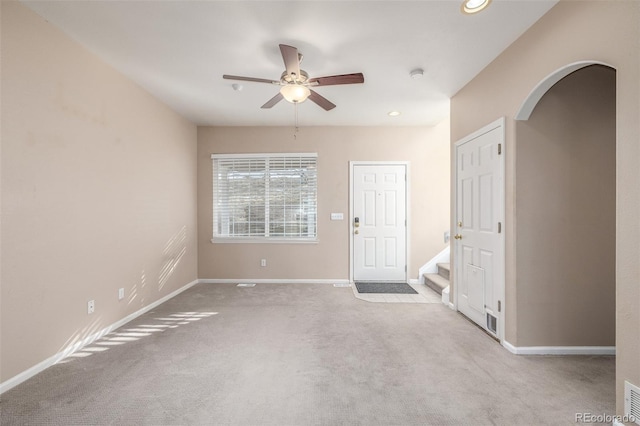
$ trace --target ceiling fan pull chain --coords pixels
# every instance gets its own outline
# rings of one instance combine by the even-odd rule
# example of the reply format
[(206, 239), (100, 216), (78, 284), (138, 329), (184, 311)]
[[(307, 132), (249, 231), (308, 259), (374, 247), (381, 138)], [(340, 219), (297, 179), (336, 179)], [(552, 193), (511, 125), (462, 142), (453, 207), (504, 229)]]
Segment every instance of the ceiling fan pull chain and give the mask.
[(298, 139), (297, 138), (298, 128), (298, 102), (294, 103), (294, 117), (295, 123), (294, 136), (294, 140)]

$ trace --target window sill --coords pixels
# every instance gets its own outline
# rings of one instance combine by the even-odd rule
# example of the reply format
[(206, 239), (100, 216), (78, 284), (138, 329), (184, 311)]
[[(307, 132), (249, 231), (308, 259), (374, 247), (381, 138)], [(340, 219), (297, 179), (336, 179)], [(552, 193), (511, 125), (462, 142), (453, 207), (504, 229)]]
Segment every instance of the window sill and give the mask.
[(239, 237), (227, 238), (221, 237), (217, 237), (210, 240), (212, 244), (221, 244), (238, 243), (242, 244), (246, 243), (255, 244), (317, 244), (319, 243), (318, 239), (303, 239), (281, 238), (259, 238), (245, 237), (247, 238)]

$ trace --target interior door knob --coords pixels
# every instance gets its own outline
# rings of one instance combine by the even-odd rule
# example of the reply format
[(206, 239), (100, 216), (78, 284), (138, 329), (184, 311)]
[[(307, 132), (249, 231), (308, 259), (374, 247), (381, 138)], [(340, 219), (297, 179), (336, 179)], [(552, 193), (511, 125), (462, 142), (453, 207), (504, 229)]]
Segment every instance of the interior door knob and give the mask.
[(458, 234), (457, 234), (453, 237), (458, 240), (462, 239), (462, 235)]

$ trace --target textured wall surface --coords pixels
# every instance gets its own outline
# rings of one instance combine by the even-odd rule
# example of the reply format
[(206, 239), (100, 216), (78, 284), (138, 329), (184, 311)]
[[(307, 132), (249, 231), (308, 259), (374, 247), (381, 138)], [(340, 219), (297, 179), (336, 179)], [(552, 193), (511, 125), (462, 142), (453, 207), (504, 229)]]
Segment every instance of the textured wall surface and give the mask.
[[(2, 1), (2, 104), (1, 108), (2, 163), (1, 378), (3, 382), (196, 279), (197, 275), (196, 236), (196, 127), (176, 114), (28, 9), (16, 2)], [(87, 300), (95, 300), (95, 314), (87, 315)], [(125, 300), (118, 300), (118, 288), (125, 288)]]
[(616, 69), (616, 290), (617, 410), (622, 413), (624, 381), (640, 384), (640, 286), (640, 219), (640, 168), (636, 167), (640, 160), (640, 10), (640, 3), (635, 1), (600, 2), (596, 1), (561, 1), (451, 99), (451, 136), (453, 142), (502, 116), (506, 117), (506, 218), (506, 339), (516, 346), (520, 345), (521, 333), (517, 285), (518, 281), (516, 242), (518, 237), (517, 231), (516, 158), (519, 154), (514, 116), (531, 91), (550, 74), (570, 64), (581, 61), (593, 61), (606, 63)]
[(516, 160), (517, 254), (518, 346), (615, 346), (615, 98), (615, 70), (601, 66), (590, 66), (570, 74), (550, 89), (539, 102), (529, 120), (517, 123), (518, 156)]
[[(273, 127), (202, 127), (198, 129), (199, 277), (206, 279), (349, 279), (349, 161), (410, 161), (409, 195), (411, 204), (408, 213), (410, 218), (408, 278), (417, 278), (419, 268), (444, 248), (443, 234), (448, 228), (449, 187), (446, 178), (449, 172), (449, 137), (448, 120), (434, 127), (373, 128), (369, 127), (321, 127), (301, 128), (296, 140), (293, 139), (293, 128)], [(318, 152), (318, 244), (228, 244), (212, 244), (212, 175), (211, 154), (216, 153), (253, 153), (290, 152)], [(344, 213), (344, 221), (330, 221), (331, 212)], [(261, 258), (267, 258), (267, 268), (260, 267)]]

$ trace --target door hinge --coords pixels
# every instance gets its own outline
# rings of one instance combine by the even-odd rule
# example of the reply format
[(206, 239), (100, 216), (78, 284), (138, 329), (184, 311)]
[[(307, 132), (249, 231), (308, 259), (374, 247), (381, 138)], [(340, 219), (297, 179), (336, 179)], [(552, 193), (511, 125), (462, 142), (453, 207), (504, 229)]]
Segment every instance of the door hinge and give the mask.
[(501, 222), (498, 222), (498, 233), (502, 233), (501, 232), (502, 227)]
[(406, 264), (404, 270), (405, 268), (405, 272), (407, 272), (407, 266)]
[(502, 151), (502, 144), (499, 143), (498, 146), (498, 154), (501, 155)]
[(501, 302), (502, 301), (498, 300), (498, 312), (501, 312)]

